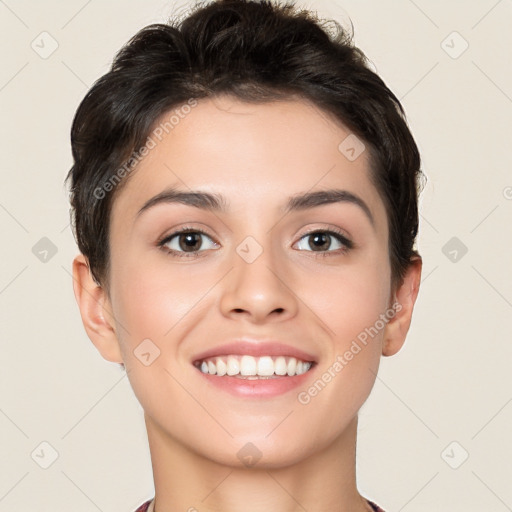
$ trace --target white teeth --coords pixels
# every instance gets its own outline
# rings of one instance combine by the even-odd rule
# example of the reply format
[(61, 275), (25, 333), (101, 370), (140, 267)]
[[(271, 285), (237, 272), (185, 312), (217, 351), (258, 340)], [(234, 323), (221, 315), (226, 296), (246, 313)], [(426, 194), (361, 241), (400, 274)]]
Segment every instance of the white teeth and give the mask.
[(227, 375), (231, 376), (235, 375), (239, 373), (239, 363), (238, 359), (230, 355), (227, 359)]
[(208, 370), (210, 374), (215, 374), (217, 373), (217, 369), (216, 364), (212, 361), (208, 361)]
[(240, 378), (257, 379), (260, 377), (291, 376), (300, 375), (308, 371), (311, 367), (313, 363), (299, 360), (293, 357), (283, 356), (269, 356), (255, 357), (247, 355), (240, 356), (236, 355), (230, 355), (203, 360), (200, 365), (200, 370), (204, 373), (221, 376), (237, 376)]
[(260, 376), (270, 376), (274, 374), (274, 362), (270, 356), (266, 356), (258, 358), (257, 369), (257, 374)]
[(217, 358), (216, 361), (217, 375), (222, 376), (226, 375), (227, 371), (227, 366), (225, 362), (221, 358)]
[(247, 355), (243, 355), (240, 360), (240, 374), (244, 376), (253, 376), (257, 374), (257, 363), (255, 358)]
[(287, 368), (287, 372), (288, 376), (292, 376), (295, 375), (296, 371), (297, 360), (294, 358), (290, 358), (288, 362)]
[(276, 375), (285, 375), (287, 372), (287, 368), (286, 359), (282, 356), (278, 356), (280, 357), (277, 357), (274, 363), (274, 371)]

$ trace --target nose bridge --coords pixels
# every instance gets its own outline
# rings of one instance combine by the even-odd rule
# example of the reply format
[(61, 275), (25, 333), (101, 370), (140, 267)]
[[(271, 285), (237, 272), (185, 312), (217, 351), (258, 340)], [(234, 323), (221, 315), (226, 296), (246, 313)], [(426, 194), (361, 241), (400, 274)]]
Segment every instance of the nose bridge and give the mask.
[(234, 248), (233, 259), (233, 269), (230, 273), (229, 281), (225, 287), (222, 302), (223, 313), (227, 315), (243, 312), (255, 320), (261, 320), (273, 313), (279, 313), (281, 317), (296, 314), (296, 300), (287, 283), (286, 272), (286, 256), (279, 253), (278, 247), (272, 245), (272, 232), (266, 233), (261, 230), (257, 237), (249, 235), (245, 238)]

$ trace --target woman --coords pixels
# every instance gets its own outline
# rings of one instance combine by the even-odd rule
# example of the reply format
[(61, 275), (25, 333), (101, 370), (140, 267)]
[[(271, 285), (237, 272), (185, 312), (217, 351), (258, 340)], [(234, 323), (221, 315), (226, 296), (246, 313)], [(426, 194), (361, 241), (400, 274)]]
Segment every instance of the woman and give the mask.
[(381, 356), (395, 355), (405, 341), (420, 283), (421, 258), (413, 247), (417, 233), (420, 157), (397, 98), (368, 66), (364, 57), (338, 25), (336, 34), (327, 31), (313, 13), (271, 2), (221, 0), (197, 7), (184, 20), (144, 27), (117, 55), (110, 71), (95, 83), (77, 110), (72, 129), (73, 166), (69, 174), (75, 233), (80, 252), (73, 262), (75, 294), (87, 333), (103, 357), (126, 368), (130, 383), (144, 410), (156, 492), (136, 512), (207, 511), (383, 511), (378, 505), (358, 493), (355, 475), (357, 415), (374, 384)]

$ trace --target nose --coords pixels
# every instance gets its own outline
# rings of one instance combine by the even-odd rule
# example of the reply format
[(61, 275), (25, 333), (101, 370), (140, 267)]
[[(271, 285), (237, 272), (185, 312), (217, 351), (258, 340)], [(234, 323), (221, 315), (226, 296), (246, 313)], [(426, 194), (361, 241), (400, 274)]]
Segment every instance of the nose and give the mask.
[(277, 258), (272, 257), (270, 250), (265, 249), (253, 262), (245, 261), (239, 254), (234, 254), (233, 262), (234, 268), (229, 272), (224, 281), (220, 306), (223, 315), (235, 319), (243, 317), (250, 322), (256, 324), (285, 321), (295, 316), (298, 309), (298, 297), (293, 289), (292, 278), (285, 262), (281, 260), (278, 265)]

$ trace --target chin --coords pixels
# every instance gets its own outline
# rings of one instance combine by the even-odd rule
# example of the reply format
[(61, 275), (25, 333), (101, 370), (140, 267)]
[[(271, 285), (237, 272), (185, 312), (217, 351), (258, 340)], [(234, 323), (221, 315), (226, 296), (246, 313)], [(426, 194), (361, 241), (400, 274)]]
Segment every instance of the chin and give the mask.
[(218, 443), (212, 451), (211, 446), (204, 455), (214, 463), (238, 469), (242, 468), (251, 469), (260, 469), (264, 470), (285, 468), (298, 463), (309, 456), (309, 452), (314, 450), (312, 446), (309, 450), (305, 444), (306, 440), (296, 436), (295, 442), (291, 443), (277, 436), (272, 441), (265, 437), (264, 433), (260, 437), (256, 436), (230, 439), (230, 443)]

